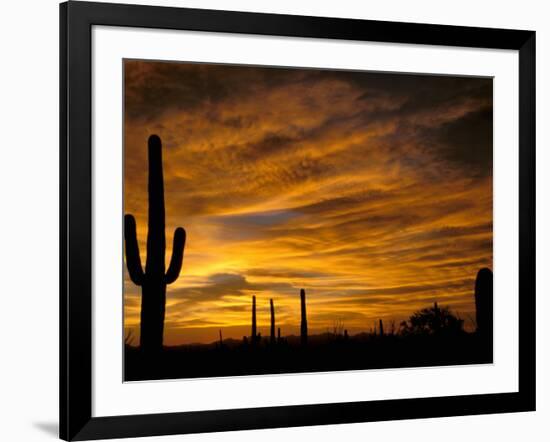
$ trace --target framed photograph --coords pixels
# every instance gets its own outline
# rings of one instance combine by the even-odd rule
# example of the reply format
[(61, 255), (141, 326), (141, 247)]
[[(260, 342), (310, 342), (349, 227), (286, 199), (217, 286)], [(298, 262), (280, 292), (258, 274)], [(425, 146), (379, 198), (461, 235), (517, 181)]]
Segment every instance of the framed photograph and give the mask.
[(535, 410), (535, 32), (527, 31), (67, 1), (60, 6), (61, 263), (60, 268), (60, 438), (82, 440)]

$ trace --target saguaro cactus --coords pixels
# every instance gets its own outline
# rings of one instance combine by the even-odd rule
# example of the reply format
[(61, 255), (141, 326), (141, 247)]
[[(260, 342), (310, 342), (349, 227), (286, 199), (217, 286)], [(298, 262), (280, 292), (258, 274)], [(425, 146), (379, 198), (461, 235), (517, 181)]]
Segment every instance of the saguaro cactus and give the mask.
[(475, 285), (475, 297), (477, 334), (492, 342), (493, 322), (493, 274), (491, 270), (487, 268), (481, 268), (477, 274)]
[(270, 340), (271, 344), (275, 344), (275, 313), (273, 299), (270, 299), (270, 305), (271, 321), (270, 336)]
[(305, 290), (301, 288), (300, 292), (301, 304), (301, 342), (302, 346), (307, 344), (308, 333), (307, 320), (306, 303), (306, 299)]
[(385, 333), (384, 335), (384, 330), (383, 323), (382, 319), (379, 319), (379, 335), (382, 337), (384, 337)]
[(257, 339), (257, 334), (256, 313), (256, 297), (252, 295), (252, 323), (251, 336), (251, 340), (252, 344), (255, 344)]
[(140, 345), (143, 351), (158, 351), (162, 349), (166, 298), (166, 286), (172, 283), (178, 278), (182, 265), (186, 234), (184, 229), (180, 227), (176, 229), (174, 234), (171, 260), (167, 271), (165, 273), (165, 253), (166, 249), (165, 228), (165, 213), (161, 139), (157, 135), (151, 135), (148, 141), (148, 159), (149, 163), (148, 184), (148, 217), (147, 254), (145, 272), (142, 267), (137, 239), (135, 218), (130, 214), (125, 215), (125, 240), (126, 262), (131, 281), (142, 288)]

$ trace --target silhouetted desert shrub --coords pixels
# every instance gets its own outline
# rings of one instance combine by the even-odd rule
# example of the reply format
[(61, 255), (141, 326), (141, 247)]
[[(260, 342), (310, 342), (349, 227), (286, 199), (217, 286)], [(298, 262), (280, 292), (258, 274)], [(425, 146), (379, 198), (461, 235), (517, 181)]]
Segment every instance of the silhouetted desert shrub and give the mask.
[(401, 323), (401, 328), (400, 333), (403, 335), (427, 335), (456, 334), (463, 333), (463, 320), (452, 314), (448, 307), (441, 308), (434, 302), (434, 306), (415, 312), (408, 320)]

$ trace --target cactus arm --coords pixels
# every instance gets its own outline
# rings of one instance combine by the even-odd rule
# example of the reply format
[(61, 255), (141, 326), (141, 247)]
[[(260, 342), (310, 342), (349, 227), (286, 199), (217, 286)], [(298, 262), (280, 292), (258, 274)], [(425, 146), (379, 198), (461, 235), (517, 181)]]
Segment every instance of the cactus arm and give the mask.
[(140, 286), (143, 284), (144, 276), (140, 257), (136, 231), (136, 225), (134, 217), (128, 214), (124, 219), (125, 226), (124, 227), (125, 231), (124, 238), (125, 236), (125, 241), (126, 263), (130, 278), (134, 284)]
[(185, 245), (186, 237), (186, 233), (184, 229), (179, 226), (174, 233), (172, 254), (171, 259), (168, 270), (164, 278), (164, 282), (167, 284), (173, 283), (178, 277), (182, 267), (184, 249)]

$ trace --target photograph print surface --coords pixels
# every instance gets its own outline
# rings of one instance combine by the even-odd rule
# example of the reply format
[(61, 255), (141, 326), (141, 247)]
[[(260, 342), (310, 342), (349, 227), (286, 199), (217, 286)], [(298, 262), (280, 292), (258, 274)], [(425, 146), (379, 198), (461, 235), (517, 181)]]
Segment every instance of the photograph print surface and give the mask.
[(491, 78), (133, 60), (124, 60), (124, 381), (492, 363), (493, 333), (493, 192), (493, 82)]

